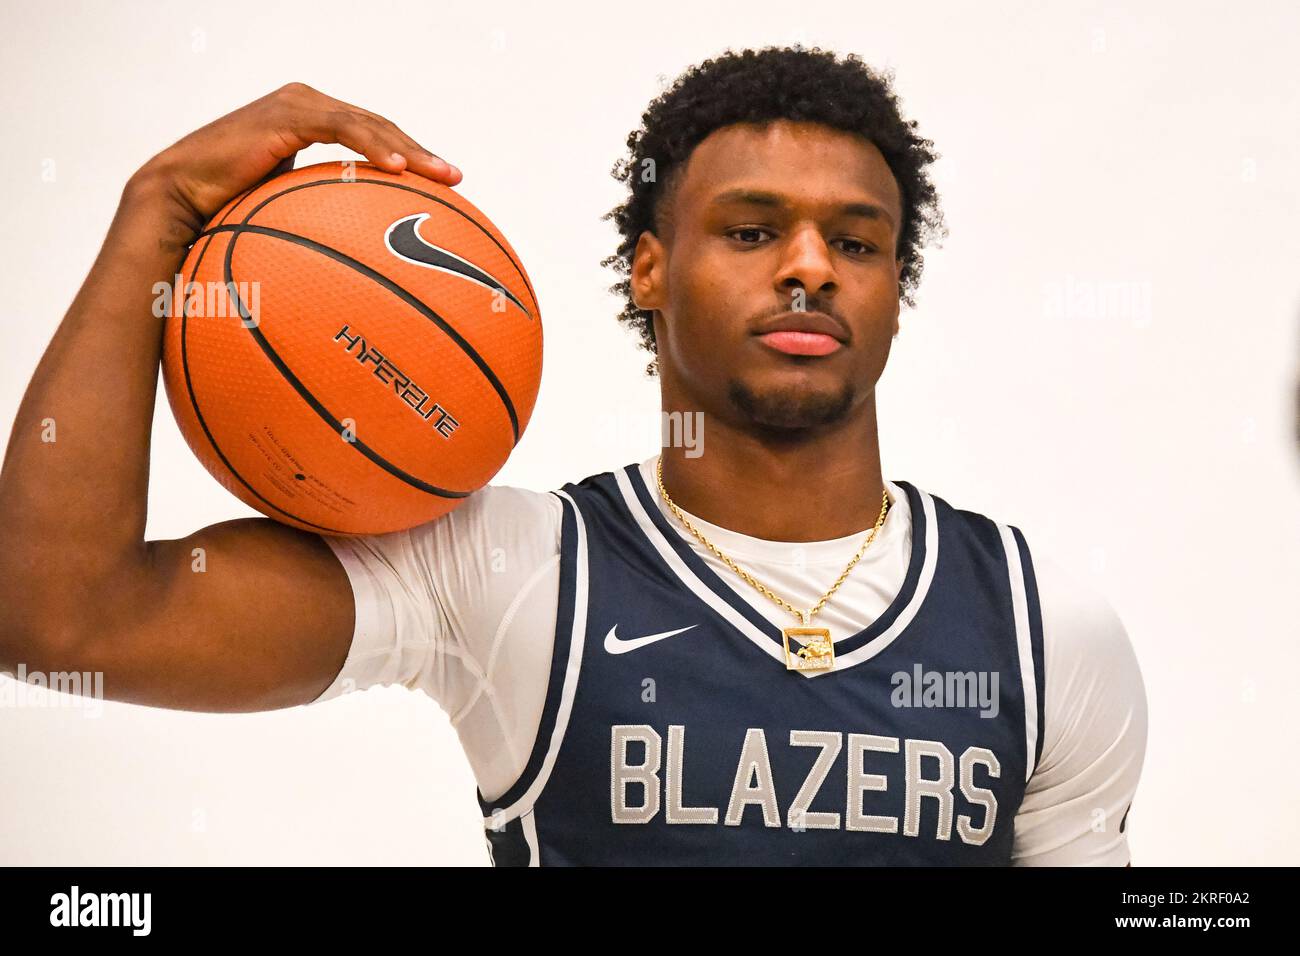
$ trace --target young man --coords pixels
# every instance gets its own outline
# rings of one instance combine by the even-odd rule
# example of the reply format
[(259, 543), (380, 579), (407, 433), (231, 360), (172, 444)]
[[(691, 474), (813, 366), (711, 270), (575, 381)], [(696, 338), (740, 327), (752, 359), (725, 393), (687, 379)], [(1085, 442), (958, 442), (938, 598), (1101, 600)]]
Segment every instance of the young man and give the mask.
[[(903, 118), (888, 83), (857, 60), (799, 48), (727, 54), (689, 71), (649, 107), (617, 173), (628, 183), (629, 199), (611, 214), (622, 232), (623, 316), (656, 355), (664, 413), (703, 423), (703, 439), (549, 493), (489, 485), (448, 516), (402, 533), (328, 540), (260, 518), (226, 522), (177, 541), (143, 541), (149, 430), (161, 331), (145, 300), (156, 278), (170, 276), (206, 217), (313, 141), (341, 141), (385, 169), (409, 168), (453, 185), (460, 175), (382, 119), (294, 84), (193, 134), (152, 160), (129, 184), (101, 255), (38, 369), (19, 412), (0, 482), (0, 667), (103, 671), (110, 697), (158, 706), (243, 712), (327, 700), (353, 688), (394, 683), (425, 690), (451, 715), (478, 780), (489, 847), (497, 864), (1127, 864), (1126, 819), (1145, 753), (1146, 713), (1140, 674), (1123, 627), (1109, 606), (1033, 551), (1020, 531), (881, 474), (874, 391), (921, 267), (920, 247), (943, 223), (926, 169), (935, 156)], [(76, 400), (73, 384), (100, 367), (120, 370), (92, 404)], [(99, 496), (78, 497), (78, 476), (95, 472)], [(208, 573), (189, 573), (192, 548), (206, 548)], [(39, 442), (43, 419), (58, 421), (59, 442)]]

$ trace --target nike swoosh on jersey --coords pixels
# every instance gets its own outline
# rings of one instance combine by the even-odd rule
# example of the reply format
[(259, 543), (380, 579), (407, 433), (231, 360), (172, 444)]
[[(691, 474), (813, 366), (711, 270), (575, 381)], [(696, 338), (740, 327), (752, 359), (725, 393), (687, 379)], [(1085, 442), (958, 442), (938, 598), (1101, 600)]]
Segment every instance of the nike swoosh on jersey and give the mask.
[(621, 639), (616, 636), (616, 624), (607, 634), (604, 641), (604, 649), (611, 654), (620, 654), (635, 650), (661, 640), (690, 630), (699, 625), (692, 625), (682, 628), (632, 639)]

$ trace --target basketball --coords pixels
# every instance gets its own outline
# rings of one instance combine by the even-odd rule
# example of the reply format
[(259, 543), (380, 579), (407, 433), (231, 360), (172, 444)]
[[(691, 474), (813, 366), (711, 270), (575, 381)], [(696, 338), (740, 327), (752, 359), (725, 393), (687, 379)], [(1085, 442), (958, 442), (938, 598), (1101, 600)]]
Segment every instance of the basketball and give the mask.
[(362, 162), (316, 164), (270, 179), (229, 203), (200, 233), (170, 288), (155, 288), (167, 302), (162, 371), (171, 409), (189, 446), (213, 477), (249, 506), (280, 522), (317, 533), (352, 536), (405, 530), (454, 510), (500, 470), (527, 427), (540, 383), (543, 333), (537, 302), (524, 267), (506, 239), (486, 216), (453, 189), (408, 172), (392, 174)]

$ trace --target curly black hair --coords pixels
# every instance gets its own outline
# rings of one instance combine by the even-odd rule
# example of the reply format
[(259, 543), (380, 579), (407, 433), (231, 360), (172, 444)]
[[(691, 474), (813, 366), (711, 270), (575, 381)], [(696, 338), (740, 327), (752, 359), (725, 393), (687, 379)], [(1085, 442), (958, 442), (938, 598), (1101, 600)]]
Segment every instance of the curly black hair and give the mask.
[[(656, 232), (679, 172), (696, 146), (715, 130), (736, 123), (763, 124), (781, 119), (818, 123), (865, 137), (879, 149), (901, 189), (903, 220), (895, 256), (904, 262), (900, 278), (900, 300), (910, 307), (924, 265), (920, 248), (947, 234), (937, 193), (926, 168), (938, 158), (931, 141), (918, 136), (915, 121), (904, 120), (892, 85), (893, 71), (875, 71), (853, 54), (844, 56), (796, 44), (791, 47), (766, 47), (759, 50), (727, 51), (686, 71), (645, 109), (641, 127), (627, 136), (628, 155), (616, 162), (610, 174), (627, 185), (629, 197), (601, 219), (613, 219), (622, 237), (617, 253), (602, 260), (602, 266), (615, 268), (624, 277), (609, 289), (626, 301), (618, 321), (640, 332), (642, 347), (658, 356), (651, 312), (635, 307), (629, 280), (636, 243), (643, 231)], [(657, 374), (657, 358), (646, 367), (646, 375)], [(653, 168), (654, 176), (642, 175), (646, 168)]]

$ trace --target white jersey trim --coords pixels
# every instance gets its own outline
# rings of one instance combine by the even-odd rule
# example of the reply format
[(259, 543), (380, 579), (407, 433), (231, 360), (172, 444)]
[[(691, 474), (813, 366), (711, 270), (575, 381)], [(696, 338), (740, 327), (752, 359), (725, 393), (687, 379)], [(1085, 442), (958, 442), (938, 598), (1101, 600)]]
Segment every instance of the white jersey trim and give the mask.
[[(621, 469), (614, 472), (621, 493), (629, 510), (640, 529), (668, 567), (691, 592), (721, 615), (741, 633), (775, 661), (783, 663), (783, 649), (757, 628), (733, 606), (724, 600), (698, 578), (683, 561), (645, 511), (625, 471)], [(796, 672), (807, 678), (835, 672), (871, 659), (892, 644), (916, 615), (932, 583), (938, 558), (938, 533), (935, 505), (930, 495), (918, 489), (927, 520), (925, 551), (920, 578), (911, 599), (890, 627), (865, 645), (852, 652), (836, 656), (834, 667), (828, 671), (804, 671)]]
[[(531, 812), (534, 804), (546, 785), (559, 753), (572, 711), (585, 643), (589, 584), (587, 542), (585, 526), (580, 507), (568, 493), (561, 490), (554, 492), (569, 502), (573, 510), (576, 528), (576, 557), (573, 618), (569, 654), (557, 717), (547, 754), (537, 775), (523, 795), (511, 805), (483, 819), (485, 826), (499, 826)], [(536, 857), (536, 837), (534, 828), (531, 846)], [(525, 822), (525, 826), (534, 826), (530, 820)]]
[(530, 808), (521, 818), (521, 823), (526, 843), (529, 849), (529, 867), (540, 867), (540, 854), (534, 810)]
[(925, 551), (919, 579), (912, 597), (889, 628), (860, 648), (836, 658), (836, 670), (841, 662), (850, 666), (869, 660), (883, 651), (899, 637), (919, 612), (934, 579), (939, 553), (939, 533), (936, 509), (932, 496), (917, 487), (926, 519)]
[(1035, 769), (1038, 709), (1037, 688), (1032, 648), (1032, 635), (1028, 615), (1028, 605), (1025, 579), (1018, 546), (1013, 534), (1008, 526), (998, 522), (997, 526), (1006, 553), (1020, 667), (1021, 685), (1023, 689), (1026, 744), (1025, 779), (1029, 780)]

